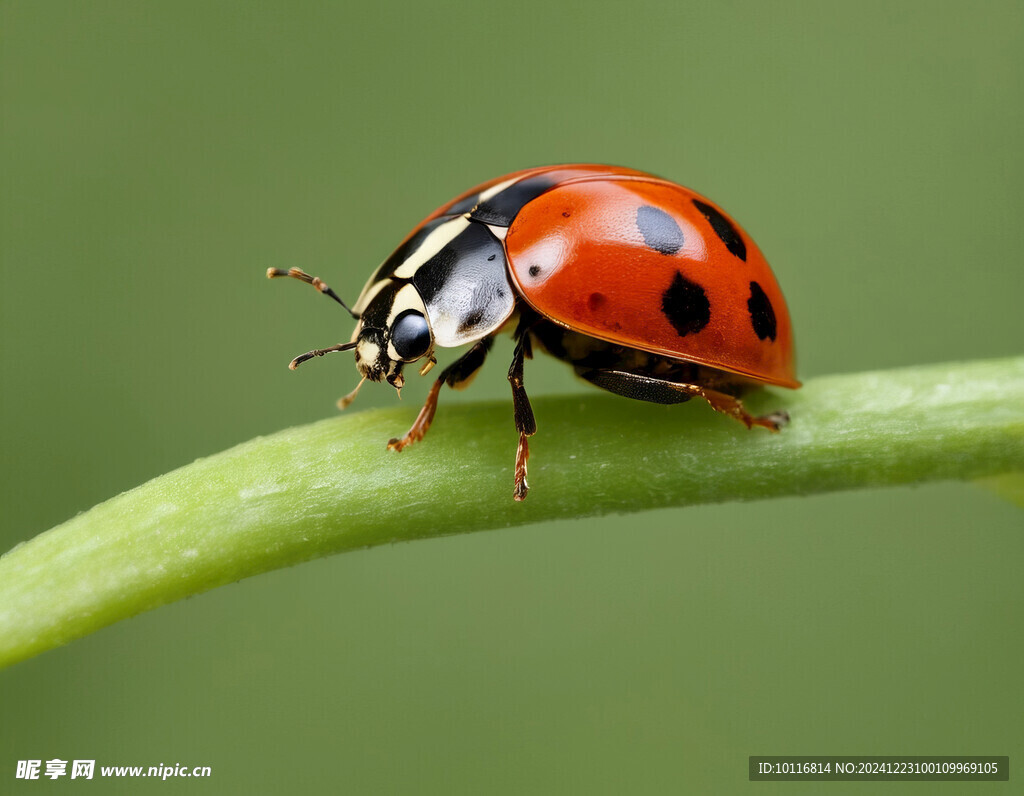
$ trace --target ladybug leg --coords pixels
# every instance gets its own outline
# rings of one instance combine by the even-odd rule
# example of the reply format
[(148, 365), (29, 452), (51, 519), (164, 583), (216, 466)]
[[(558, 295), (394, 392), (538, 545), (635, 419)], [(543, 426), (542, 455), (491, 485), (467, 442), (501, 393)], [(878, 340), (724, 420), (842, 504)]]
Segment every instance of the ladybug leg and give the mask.
[(403, 438), (392, 438), (387, 445), (389, 450), (399, 451), (423, 438), (430, 426), (435, 414), (440, 390), (444, 384), (456, 389), (466, 386), (483, 364), (493, 342), (493, 337), (484, 337), (460, 358), (446, 367), (431, 387), (425, 402), (412, 426)]
[(515, 464), (514, 487), (514, 499), (519, 502), (526, 498), (529, 488), (527, 481), (527, 463), (529, 456), (528, 437), (536, 433), (536, 423), (532, 408), (524, 386), (524, 358), (532, 355), (532, 349), (527, 331), (521, 328), (518, 334), (512, 362), (507, 376), (512, 388), (515, 425), (519, 435)]
[(616, 394), (635, 399), (664, 404), (682, 403), (696, 396), (706, 400), (713, 409), (734, 418), (750, 428), (755, 425), (778, 431), (789, 419), (785, 412), (778, 412), (763, 416), (751, 416), (738, 398), (699, 385), (675, 382), (623, 371), (601, 370), (579, 372), (581, 377), (600, 387)]
[(693, 393), (679, 388), (689, 386), (628, 372), (608, 370), (591, 370), (587, 371), (577, 371), (579, 375), (596, 386), (618, 395), (634, 399), (663, 404), (683, 403), (693, 397)]
[(739, 399), (730, 395), (696, 385), (679, 385), (693, 390), (693, 395), (697, 395), (707, 401), (714, 410), (732, 417), (745, 424), (748, 429), (756, 425), (766, 428), (777, 433), (789, 420), (788, 414), (783, 411), (776, 412), (762, 416), (753, 416), (748, 413)]
[(342, 306), (355, 319), (359, 319), (359, 315), (346, 305), (344, 301), (325, 283), (320, 278), (311, 276), (297, 267), (286, 270), (275, 268), (268, 268), (267, 273), (267, 278), (292, 277), (311, 285), (319, 292), (331, 298)]

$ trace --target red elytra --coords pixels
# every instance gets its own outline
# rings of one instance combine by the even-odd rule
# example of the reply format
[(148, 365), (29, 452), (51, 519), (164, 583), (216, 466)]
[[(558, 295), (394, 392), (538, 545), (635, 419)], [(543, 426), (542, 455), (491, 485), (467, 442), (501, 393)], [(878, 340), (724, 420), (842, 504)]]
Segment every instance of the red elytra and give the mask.
[[(791, 321), (783, 295), (768, 264), (756, 243), (711, 202), (693, 191), (665, 181), (631, 176), (577, 181), (557, 187), (524, 206), (512, 224), (505, 241), (512, 277), (520, 294), (540, 315), (590, 336), (669, 357), (678, 358), (734, 373), (754, 380), (797, 389)], [(700, 329), (681, 335), (666, 313), (664, 296), (678, 273), (705, 292), (708, 304), (707, 322)], [(670, 216), (682, 234), (677, 252), (659, 251), (647, 244), (635, 220), (643, 207), (653, 207)], [(695, 202), (714, 209), (743, 240), (743, 259), (729, 250)], [(754, 327), (751, 310), (752, 284), (759, 285), (774, 318), (774, 329), (760, 337)]]

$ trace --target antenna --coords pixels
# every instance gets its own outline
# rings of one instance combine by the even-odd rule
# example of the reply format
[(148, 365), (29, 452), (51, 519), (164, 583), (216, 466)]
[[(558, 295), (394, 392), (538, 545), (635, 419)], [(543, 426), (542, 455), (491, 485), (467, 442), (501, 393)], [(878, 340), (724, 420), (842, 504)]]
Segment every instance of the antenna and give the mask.
[(330, 297), (342, 306), (353, 318), (358, 320), (361, 317), (355, 312), (325, 283), (318, 277), (311, 276), (297, 267), (286, 270), (275, 268), (268, 268), (267, 273), (267, 278), (291, 277), (299, 280), (311, 285), (319, 292)]
[(329, 353), (351, 350), (356, 347), (357, 342), (349, 342), (351, 343), (339, 344), (323, 349), (318, 349), (307, 352), (293, 359), (289, 364), (289, 369), (294, 370), (301, 364), (306, 361), (315, 357), (319, 357)]

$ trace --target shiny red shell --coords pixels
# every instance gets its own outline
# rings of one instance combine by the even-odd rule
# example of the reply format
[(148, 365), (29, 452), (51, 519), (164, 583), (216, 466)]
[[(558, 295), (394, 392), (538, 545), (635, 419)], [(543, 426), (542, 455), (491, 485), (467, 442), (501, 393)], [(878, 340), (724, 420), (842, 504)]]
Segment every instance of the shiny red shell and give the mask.
[[(511, 279), (519, 295), (538, 313), (560, 325), (586, 335), (641, 350), (728, 371), (754, 381), (797, 389), (792, 325), (784, 297), (765, 258), (753, 240), (712, 201), (678, 184), (636, 170), (596, 165), (569, 165), (526, 170), (487, 182), (442, 207), (429, 218), (435, 218), (462, 199), (511, 179), (541, 175), (552, 178), (557, 185), (522, 206), (507, 232), (505, 244)], [(682, 296), (684, 306), (696, 295), (698, 320), (682, 323), (671, 305), (671, 296)], [(656, 221), (654, 231), (645, 228), (644, 219)], [(672, 294), (674, 284), (686, 287)]]

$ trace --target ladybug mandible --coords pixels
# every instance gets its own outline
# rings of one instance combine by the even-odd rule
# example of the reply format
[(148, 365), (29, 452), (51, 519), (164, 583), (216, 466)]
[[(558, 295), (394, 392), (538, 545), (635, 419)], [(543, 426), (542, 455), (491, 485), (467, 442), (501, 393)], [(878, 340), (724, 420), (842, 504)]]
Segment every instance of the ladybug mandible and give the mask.
[(737, 397), (759, 383), (796, 389), (792, 329), (785, 301), (768, 264), (755, 243), (712, 202), (685, 187), (637, 170), (601, 165), (566, 165), (528, 169), (495, 179), (465, 193), (428, 216), (374, 272), (351, 310), (324, 282), (299, 270), (268, 269), (268, 277), (289, 276), (307, 282), (345, 307), (358, 322), (350, 342), (308, 352), (291, 361), (290, 367), (326, 353), (353, 349), (362, 381), (337, 404), (345, 409), (366, 379), (402, 388), (404, 365), (422, 360), (421, 376), (436, 364), (435, 349), (471, 345), (468, 351), (441, 371), (413, 425), (403, 437), (390, 440), (387, 448), (398, 451), (423, 438), (432, 422), (441, 386), (464, 387), (484, 362), (496, 333), (510, 326), (516, 345), (509, 373), (518, 439), (513, 498), (523, 500), (527, 493), (528, 438), (537, 428), (523, 380), (524, 358), (531, 357), (533, 343), (572, 365), (578, 375), (602, 389), (627, 397), (664, 404), (681, 403), (695, 396), (750, 427), (757, 425), (776, 431), (789, 419), (784, 412), (751, 417)]

